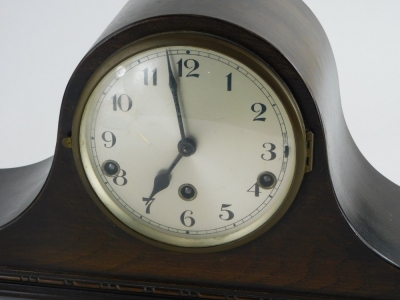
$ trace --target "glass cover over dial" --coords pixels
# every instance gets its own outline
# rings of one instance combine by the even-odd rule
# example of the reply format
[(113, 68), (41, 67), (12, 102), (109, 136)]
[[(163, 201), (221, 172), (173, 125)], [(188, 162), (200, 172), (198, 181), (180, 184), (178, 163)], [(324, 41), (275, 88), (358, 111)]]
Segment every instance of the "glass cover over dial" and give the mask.
[(91, 187), (101, 202), (121, 222), (136, 233), (161, 243), (184, 247), (210, 247), (228, 244), (254, 235), (260, 228), (269, 227), (287, 210), (296, 192), (304, 171), (303, 157), (298, 157), (305, 145), (298, 141), (304, 139), (304, 130), (296, 105), (287, 89), (263, 63), (240, 49), (222, 42), (203, 45), (199, 42), (186, 42), (182, 40), (172, 45), (157, 45), (138, 50), (133, 46), (116, 63), (111, 61), (88, 94), (79, 127), (79, 149), (82, 165)]

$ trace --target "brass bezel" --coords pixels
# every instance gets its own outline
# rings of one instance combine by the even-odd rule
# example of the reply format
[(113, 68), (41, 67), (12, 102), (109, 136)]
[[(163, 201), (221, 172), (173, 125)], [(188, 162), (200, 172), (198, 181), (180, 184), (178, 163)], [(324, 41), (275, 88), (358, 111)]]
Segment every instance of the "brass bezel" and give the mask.
[[(72, 133), (72, 146), (74, 158), (78, 172), (85, 187), (95, 202), (106, 215), (110, 219), (121, 228), (130, 234), (139, 239), (156, 246), (173, 251), (197, 253), (213, 252), (227, 250), (247, 243), (263, 234), (273, 226), (287, 211), (296, 197), (304, 175), (307, 154), (306, 147), (306, 136), (304, 124), (300, 111), (292, 94), (279, 77), (260, 59), (246, 50), (232, 43), (217, 37), (195, 32), (174, 32), (155, 35), (137, 41), (122, 48), (103, 63), (88, 81), (79, 99), (74, 115)], [(111, 212), (106, 207), (97, 195), (88, 180), (82, 162), (79, 144), (79, 135), (83, 113), (87, 102), (94, 89), (104, 76), (120, 63), (133, 55), (158, 47), (167, 47), (176, 45), (201, 47), (222, 53), (231, 57), (246, 65), (267, 82), (277, 95), (285, 109), (292, 124), (296, 146), (296, 163), (293, 180), (289, 190), (281, 205), (272, 217), (259, 227), (247, 235), (229, 243), (207, 247), (187, 247), (177, 246), (160, 242), (138, 233), (126, 225)]]

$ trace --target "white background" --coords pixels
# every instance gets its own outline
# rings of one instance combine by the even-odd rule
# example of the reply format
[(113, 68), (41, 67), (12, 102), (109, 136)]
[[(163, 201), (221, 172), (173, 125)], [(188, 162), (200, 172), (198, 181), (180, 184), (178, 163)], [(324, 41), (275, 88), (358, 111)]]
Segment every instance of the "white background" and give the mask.
[[(81, 59), (127, 0), (0, 0), (0, 168), (8, 168), (30, 164), (52, 156), (54, 152), (61, 100), (70, 76)], [(400, 57), (400, 0), (304, 0), (316, 15), (325, 29), (329, 38), (337, 61), (344, 114), (351, 133), (362, 152), (374, 167), (395, 183), (400, 184), (400, 156), (398, 152), (400, 145)]]

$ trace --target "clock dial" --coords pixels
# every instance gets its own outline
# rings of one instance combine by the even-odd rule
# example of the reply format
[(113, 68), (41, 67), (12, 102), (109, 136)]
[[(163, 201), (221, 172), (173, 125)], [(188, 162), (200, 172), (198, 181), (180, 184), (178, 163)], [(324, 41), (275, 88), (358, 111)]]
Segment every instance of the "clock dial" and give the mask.
[(152, 46), (142, 50), (132, 46), (121, 55), (117, 63), (111, 60), (110, 66), (93, 86), (84, 109), (80, 126), (80, 151), (83, 167), (91, 186), (102, 203), (123, 223), (136, 232), (159, 242), (182, 247), (209, 247), (227, 244), (254, 235), (259, 228), (270, 227), (287, 209), (293, 199), (304, 171), (304, 129), (296, 106), (290, 94), (276, 76), (254, 57), (231, 45), (225, 50), (225, 43), (215, 40), (218, 46), (211, 46), (210, 38), (204, 38), (205, 44), (184, 39), (165, 45)]

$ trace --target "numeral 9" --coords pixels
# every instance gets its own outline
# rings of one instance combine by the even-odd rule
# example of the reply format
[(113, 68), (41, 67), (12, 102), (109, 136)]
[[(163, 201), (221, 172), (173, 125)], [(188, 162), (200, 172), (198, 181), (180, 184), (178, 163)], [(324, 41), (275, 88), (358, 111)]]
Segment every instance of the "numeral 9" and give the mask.
[[(116, 137), (115, 136), (112, 132), (108, 131), (107, 131), (102, 134), (102, 138), (105, 142), (110, 143), (112, 144), (110, 145), (105, 144), (103, 145), (107, 148), (111, 148), (115, 145), (116, 141)], [(111, 139), (107, 139), (107, 134), (109, 133), (108, 137), (110, 135), (111, 135)]]

